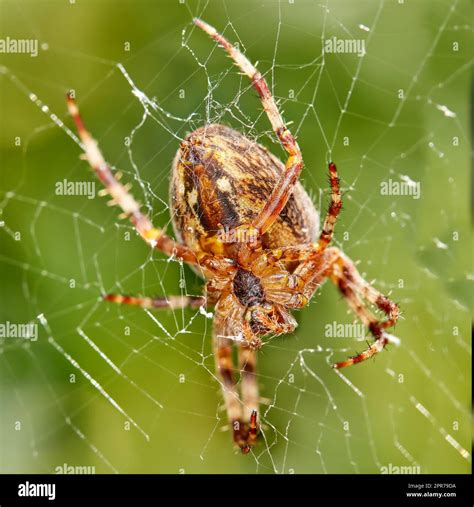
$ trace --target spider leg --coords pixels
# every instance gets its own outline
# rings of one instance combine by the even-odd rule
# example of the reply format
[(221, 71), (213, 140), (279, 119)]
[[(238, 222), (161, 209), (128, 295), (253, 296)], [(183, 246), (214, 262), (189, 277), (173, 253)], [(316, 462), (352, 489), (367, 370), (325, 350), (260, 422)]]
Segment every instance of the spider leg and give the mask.
[(153, 248), (157, 249), (170, 256), (174, 256), (190, 264), (199, 265), (214, 271), (218, 269), (218, 259), (214, 259), (210, 256), (205, 254), (197, 254), (191, 249), (184, 245), (178, 243), (164, 233), (162, 229), (154, 227), (148, 216), (141, 212), (139, 204), (129, 192), (129, 186), (119, 183), (120, 177), (113, 174), (112, 170), (105, 160), (99, 148), (97, 143), (86, 129), (77, 105), (72, 95), (68, 93), (67, 102), (69, 111), (76, 125), (85, 153), (85, 157), (92, 169), (104, 186), (106, 191), (112, 198), (111, 203), (119, 205), (123, 212), (124, 216), (128, 217), (141, 237)]
[(331, 189), (331, 201), (320, 236), (318, 243), (318, 252), (320, 253), (325, 250), (332, 240), (335, 224), (338, 216), (342, 208), (342, 201), (340, 189), (340, 180), (337, 173), (336, 165), (331, 161), (328, 166), (329, 172), (329, 178)]
[[(375, 315), (368, 308), (364, 306), (363, 302), (359, 295), (351, 288), (347, 281), (342, 278), (337, 281), (339, 289), (354, 313), (368, 329), (372, 330), (372, 326), (376, 326), (379, 324)], [(376, 354), (380, 352), (389, 341), (386, 337), (382, 336), (382, 331), (375, 336), (378, 336), (375, 341), (371, 344), (367, 342), (368, 348), (361, 353), (351, 357), (344, 361), (334, 364), (333, 367), (337, 369), (356, 364), (372, 357)]]
[[(399, 340), (385, 332), (386, 329), (395, 325), (400, 313), (397, 305), (377, 290), (361, 277), (352, 261), (337, 248), (333, 247), (325, 249), (321, 255), (314, 256), (309, 244), (307, 252), (310, 260), (303, 260), (293, 273), (281, 279), (283, 284), (279, 289), (288, 291), (288, 301), (295, 297), (292, 291), (302, 295), (309, 301), (319, 286), (323, 283), (326, 278), (330, 278), (339, 289), (350, 307), (355, 314), (374, 336), (375, 340), (366, 350), (355, 356), (334, 365), (337, 369), (356, 364), (372, 357), (381, 351), (390, 342), (398, 344)], [(386, 314), (387, 319), (379, 320), (363, 301), (373, 305)], [(304, 257), (304, 248), (298, 252)]]
[[(257, 259), (254, 268), (261, 271), (260, 275), (265, 276), (274, 269), (273, 265), (279, 262), (283, 264), (298, 262), (305, 263), (307, 260), (304, 271), (309, 272), (312, 278), (314, 269), (313, 264), (317, 264), (317, 260), (332, 241), (336, 220), (342, 208), (342, 202), (340, 190), (340, 182), (335, 164), (331, 162), (328, 166), (331, 189), (331, 200), (321, 233), (318, 242), (284, 247), (270, 250), (263, 253), (260, 259)], [(307, 279), (300, 274), (299, 276), (304, 282)]]
[(267, 202), (262, 210), (254, 220), (252, 226), (258, 229), (261, 234), (265, 233), (273, 224), (286, 204), (298, 179), (303, 166), (302, 154), (297, 142), (286, 126), (276, 104), (265, 79), (244, 55), (213, 27), (196, 17), (194, 23), (222, 46), (244, 74), (248, 76), (257, 92), (274, 131), (288, 155), (284, 171), (269, 197)]
[(233, 434), (233, 441), (244, 451), (246, 445), (244, 435), (243, 437), (244, 426), (241, 421), (242, 409), (238, 393), (234, 372), (234, 367), (232, 355), (232, 340), (224, 336), (225, 326), (222, 321), (217, 320), (214, 322), (213, 337), (213, 347), (215, 358), (217, 371), (220, 379), (222, 392), (226, 408), (228, 418), (232, 428)]
[(239, 349), (239, 363), (241, 375), (240, 385), (243, 407), (243, 420), (248, 422), (247, 442), (248, 450), (241, 449), (244, 453), (249, 451), (252, 446), (256, 443), (259, 429), (257, 419), (259, 404), (259, 392), (256, 374), (256, 361), (257, 359), (256, 350), (249, 347), (241, 346)]
[[(377, 290), (361, 277), (352, 261), (337, 248), (331, 248), (326, 251), (333, 259), (328, 276), (337, 286), (354, 312), (367, 327), (376, 340), (363, 352), (346, 360), (332, 365), (337, 369), (356, 364), (372, 357), (383, 350), (387, 343), (399, 343), (398, 339), (385, 332), (386, 329), (395, 325), (400, 315), (399, 306)], [(386, 320), (379, 320), (363, 303), (364, 299), (369, 303), (375, 306), (386, 315)]]
[[(255, 263), (253, 267), (256, 274), (261, 277), (262, 286), (272, 302), (278, 303), (288, 308), (303, 308), (312, 297), (315, 291), (326, 279), (332, 262), (335, 255), (331, 253), (333, 249), (319, 251), (317, 242), (274, 249), (263, 252), (261, 256)], [(297, 262), (297, 268), (292, 267)]]
[(144, 297), (137, 297), (125, 295), (113, 294), (107, 294), (103, 296), (106, 301), (152, 309), (179, 309), (188, 307), (193, 308), (197, 308), (206, 305), (206, 299), (201, 296), (172, 296), (156, 298)]
[[(327, 257), (324, 253), (332, 240), (335, 224), (342, 207), (340, 188), (336, 165), (331, 162), (328, 167), (331, 190), (331, 201), (318, 242), (279, 248), (263, 252), (262, 257), (255, 262), (254, 269), (260, 271), (259, 275), (265, 277), (264, 284), (266, 291), (272, 293), (273, 300), (292, 308), (300, 308), (306, 305), (308, 301), (327, 276)], [(291, 273), (284, 274), (280, 273), (272, 274), (275, 264), (279, 263), (283, 266), (297, 262), (301, 264)], [(335, 255), (330, 253), (329, 257)]]
[(235, 374), (237, 370), (234, 365), (233, 356), (233, 346), (236, 342), (235, 331), (239, 326), (235, 326), (242, 318), (241, 309), (233, 306), (233, 299), (224, 297), (218, 303), (216, 307), (213, 330), (213, 347), (216, 363), (216, 368), (220, 381), (228, 418), (233, 431), (233, 441), (240, 449), (243, 454), (249, 454), (251, 447), (255, 444), (258, 432), (257, 415), (259, 399), (258, 386), (255, 375), (256, 357), (256, 351), (247, 344), (240, 345), (239, 354), (241, 393), (242, 397), (239, 396), (237, 381)]

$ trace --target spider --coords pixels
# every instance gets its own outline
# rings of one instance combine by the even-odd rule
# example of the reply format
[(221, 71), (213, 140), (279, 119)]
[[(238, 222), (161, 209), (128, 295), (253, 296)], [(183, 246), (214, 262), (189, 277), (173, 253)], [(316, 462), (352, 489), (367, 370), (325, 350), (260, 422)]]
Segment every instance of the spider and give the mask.
[[(290, 310), (303, 308), (328, 277), (338, 287), (349, 306), (375, 338), (364, 352), (332, 365), (338, 369), (367, 360), (382, 350), (386, 344), (396, 339), (384, 331), (395, 324), (399, 315), (398, 306), (363, 279), (352, 261), (337, 248), (330, 246), (336, 221), (342, 206), (339, 180), (335, 163), (328, 164), (331, 199), (321, 232), (319, 229), (319, 214), (298, 179), (303, 167), (302, 155), (296, 140), (285, 125), (265, 79), (244, 55), (210, 25), (197, 18), (193, 22), (223, 47), (240, 70), (249, 78), (259, 97), (273, 129), (288, 157), (285, 165), (262, 146), (227, 126), (216, 124), (206, 125), (189, 134), (182, 142), (173, 162), (170, 190), (171, 210), (176, 241), (153, 224), (129, 191), (129, 186), (120, 183), (121, 172), (112, 172), (94, 139), (86, 129), (73, 96), (68, 93), (68, 109), (77, 127), (84, 151), (84, 156), (112, 199), (122, 210), (122, 217), (128, 217), (138, 233), (150, 247), (187, 263), (206, 279), (204, 296), (174, 296), (163, 298), (134, 297), (116, 294), (104, 295), (105, 300), (139, 307), (172, 309), (210, 305), (215, 306), (212, 341), (218, 375), (235, 445), (246, 455), (255, 444), (260, 430), (258, 414), (260, 400), (256, 375), (256, 357), (264, 336), (290, 333), (298, 326)], [(386, 315), (386, 320), (379, 320), (370, 308), (372, 304)], [(233, 348), (238, 348), (238, 368), (234, 365)]]

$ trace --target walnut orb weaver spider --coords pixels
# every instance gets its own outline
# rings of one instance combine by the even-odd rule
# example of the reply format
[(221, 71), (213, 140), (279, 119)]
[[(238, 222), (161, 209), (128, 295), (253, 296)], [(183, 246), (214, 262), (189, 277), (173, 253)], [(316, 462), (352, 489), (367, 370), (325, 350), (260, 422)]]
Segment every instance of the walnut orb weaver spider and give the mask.
[[(375, 289), (360, 276), (352, 261), (337, 248), (330, 246), (337, 217), (343, 205), (335, 163), (329, 163), (331, 201), (321, 232), (319, 232), (319, 214), (298, 179), (303, 167), (302, 153), (295, 139), (285, 125), (265, 79), (245, 56), (211, 26), (197, 18), (193, 22), (224, 48), (237, 66), (249, 79), (257, 92), (274, 132), (288, 155), (285, 166), (262, 146), (229, 127), (215, 124), (202, 127), (188, 135), (182, 142), (173, 163), (170, 191), (172, 217), (176, 241), (153, 225), (129, 191), (129, 187), (120, 183), (120, 173), (113, 173), (84, 124), (73, 96), (68, 95), (68, 109), (76, 124), (85, 152), (84, 156), (112, 199), (122, 210), (122, 216), (128, 217), (138, 233), (150, 247), (181, 260), (203, 275), (206, 281), (204, 296), (174, 296), (163, 298), (134, 297), (114, 294), (103, 296), (109, 301), (149, 308), (178, 308), (214, 305), (213, 349), (229, 421), (232, 427), (234, 444), (246, 455), (256, 442), (259, 430), (258, 413), (260, 399), (256, 374), (256, 352), (262, 345), (262, 336), (291, 333), (297, 324), (290, 311), (304, 307), (327, 277), (334, 282), (353, 311), (376, 339), (365, 351), (333, 366), (338, 369), (364, 361), (381, 351), (387, 343), (396, 340), (384, 330), (394, 325), (399, 317), (398, 306)], [(387, 317), (380, 321), (366, 304), (377, 306)], [(234, 366), (233, 346), (238, 348), (239, 369)], [(235, 375), (238, 370), (241, 374), (238, 385)]]

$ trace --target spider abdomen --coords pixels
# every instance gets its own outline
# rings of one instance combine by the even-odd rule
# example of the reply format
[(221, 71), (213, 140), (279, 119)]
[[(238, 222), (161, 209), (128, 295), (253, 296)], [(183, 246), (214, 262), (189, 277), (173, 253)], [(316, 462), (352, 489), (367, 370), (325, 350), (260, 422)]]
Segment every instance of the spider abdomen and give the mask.
[[(173, 163), (170, 192), (172, 219), (176, 236), (179, 240), (195, 250), (212, 252), (209, 239), (219, 234), (227, 243), (238, 242), (239, 238), (225, 237), (237, 226), (251, 223), (264, 206), (279, 177), (284, 169), (284, 165), (264, 147), (230, 128), (222, 125), (208, 125), (189, 134), (181, 144)], [(300, 183), (297, 183), (290, 199), (273, 226), (262, 236), (262, 247), (269, 248), (312, 242), (319, 233), (319, 216), (310, 198)]]

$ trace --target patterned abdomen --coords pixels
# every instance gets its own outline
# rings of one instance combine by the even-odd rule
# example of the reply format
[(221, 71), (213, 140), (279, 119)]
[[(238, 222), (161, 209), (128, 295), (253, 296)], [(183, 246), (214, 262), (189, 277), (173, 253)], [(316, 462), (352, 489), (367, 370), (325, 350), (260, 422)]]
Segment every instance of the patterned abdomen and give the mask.
[[(248, 139), (238, 132), (224, 125), (209, 125), (190, 133), (181, 144), (173, 163), (170, 193), (172, 217), (176, 238), (197, 251), (207, 250), (205, 239), (244, 224), (250, 224), (265, 204), (285, 166), (264, 147)], [(300, 183), (297, 183), (292, 196), (275, 223), (263, 237), (263, 248), (269, 248), (306, 243), (314, 240), (319, 235), (319, 216), (311, 200)]]

